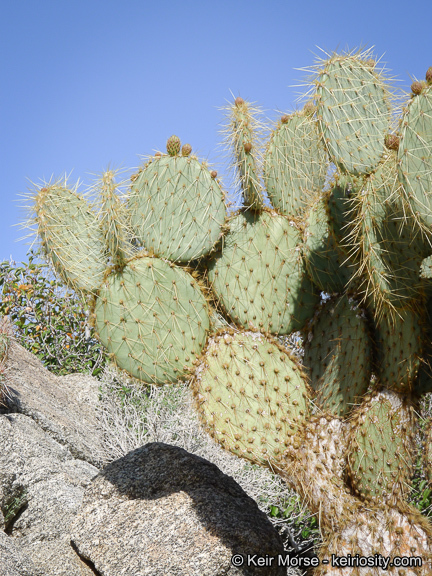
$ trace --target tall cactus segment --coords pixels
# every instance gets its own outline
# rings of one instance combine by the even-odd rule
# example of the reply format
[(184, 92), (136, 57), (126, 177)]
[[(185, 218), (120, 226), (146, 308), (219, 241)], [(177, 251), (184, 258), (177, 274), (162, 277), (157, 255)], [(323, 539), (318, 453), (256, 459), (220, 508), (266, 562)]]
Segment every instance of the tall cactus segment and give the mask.
[(273, 205), (280, 213), (293, 218), (301, 216), (313, 198), (317, 196), (324, 186), (328, 165), (325, 151), (320, 139), (314, 117), (314, 106), (308, 103), (303, 110), (290, 115), (283, 115), (276, 129), (272, 134), (266, 153), (264, 167), (264, 179), (269, 198)]
[(388, 132), (391, 119), (391, 97), (390, 86), (368, 51), (331, 56), (328, 60), (320, 62), (316, 67), (316, 76), (314, 80), (316, 87), (316, 97), (318, 124), (330, 158), (342, 171), (355, 175), (369, 174), (378, 163), (384, 152), (384, 142), (383, 135)]
[(128, 241), (131, 233), (128, 229), (127, 216), (124, 203), (122, 204), (117, 193), (117, 185), (115, 181), (115, 172), (111, 170), (107, 170), (96, 185), (95, 190), (99, 195), (101, 203), (99, 214), (100, 225), (112, 266), (121, 270), (126, 264), (126, 260), (133, 256), (133, 250), (131, 245)]
[(314, 400), (321, 409), (335, 417), (346, 418), (353, 409), (363, 398), (369, 386), (372, 366), (372, 351), (369, 331), (364, 313), (355, 301), (345, 295), (330, 300), (323, 305), (313, 324), (306, 339), (304, 363), (309, 373), (311, 384), (316, 393)]
[(197, 284), (189, 273), (160, 259), (141, 256), (131, 260), (121, 272), (113, 271), (106, 279), (100, 288), (95, 308), (95, 323), (100, 339), (107, 349), (118, 366), (136, 378), (149, 383), (160, 384), (177, 381), (190, 369), (204, 346), (209, 327), (209, 318), (206, 300)]
[(257, 464), (270, 466), (281, 459), (286, 448), (292, 444), (300, 425), (305, 422), (310, 413), (309, 390), (305, 376), (297, 360), (276, 342), (258, 332), (241, 332), (229, 330), (219, 332), (209, 340), (205, 353), (197, 370), (193, 386), (194, 396), (201, 419), (214, 438), (232, 453), (246, 458)]
[(402, 307), (414, 302), (419, 295), (419, 271), (422, 260), (426, 254), (425, 245), (412, 222), (407, 216), (407, 211), (404, 205), (400, 184), (397, 178), (396, 157), (394, 151), (386, 155), (373, 174), (367, 177), (358, 191), (353, 197), (354, 210), (356, 214), (354, 230), (350, 234), (353, 256), (359, 263), (357, 270), (362, 277), (362, 289), (365, 300), (371, 299), (378, 316), (384, 307)]
[(264, 206), (264, 197), (260, 174), (262, 160), (260, 146), (261, 125), (257, 118), (260, 111), (255, 107), (238, 96), (233, 105), (229, 105), (226, 109), (228, 120), (226, 128), (226, 145), (232, 152), (234, 160), (233, 167), (242, 193), (244, 206), (253, 211), (260, 211)]
[(393, 506), (406, 497), (409, 492), (409, 480), (413, 464), (412, 412), (408, 403), (396, 393), (384, 390), (374, 395), (357, 410), (351, 421), (351, 430), (348, 445), (348, 473), (355, 492), (365, 501), (379, 503), (384, 502), (388, 505)]
[(399, 168), (399, 174), (414, 215), (431, 242), (432, 212), (432, 80), (426, 83), (418, 83), (420, 89), (415, 93), (407, 106), (401, 122), (400, 132), (401, 130), (400, 144), (398, 152)]
[(233, 217), (229, 223), (229, 232), (225, 237), (221, 254), (214, 258), (209, 267), (209, 278), (214, 292), (221, 305), (234, 322), (246, 328), (250, 327), (275, 334), (288, 334), (293, 331), (301, 329), (310, 317), (318, 297), (312, 284), (305, 272), (305, 267), (299, 247), (301, 240), (300, 232), (294, 224), (275, 212), (266, 210), (258, 214), (246, 211)]
[(53, 184), (48, 184), (39, 189), (35, 195), (34, 202), (35, 221), (42, 248), (48, 259), (66, 284), (76, 290), (92, 292), (97, 290), (103, 279), (107, 262), (105, 242), (96, 214), (86, 200), (74, 190), (69, 189), (66, 182), (57, 181)]
[[(168, 155), (152, 157), (139, 172), (132, 185), (128, 201), (128, 205), (131, 215), (131, 225), (137, 237), (147, 250), (159, 256), (173, 261), (186, 263), (199, 258), (209, 253), (221, 236), (226, 214), (223, 192), (214, 174), (194, 157), (169, 153)], [(168, 141), (167, 149), (173, 152), (180, 151), (180, 140), (177, 147)]]

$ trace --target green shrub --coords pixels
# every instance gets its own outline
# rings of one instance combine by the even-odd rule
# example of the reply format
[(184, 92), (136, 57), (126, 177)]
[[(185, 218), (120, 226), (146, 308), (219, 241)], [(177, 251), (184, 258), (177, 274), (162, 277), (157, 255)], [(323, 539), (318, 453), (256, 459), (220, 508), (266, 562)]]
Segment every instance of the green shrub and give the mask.
[(39, 254), (32, 251), (28, 254), (28, 262), (24, 262), (19, 266), (14, 262), (3, 261), (0, 265), (0, 316), (8, 316), (13, 326), (15, 339), (24, 347), (37, 356), (50, 371), (59, 375), (82, 372), (97, 376), (102, 370), (107, 358), (106, 353), (101, 344), (92, 336), (88, 321), (87, 305), (84, 299), (65, 287), (51, 272), (50, 268), (39, 258)]

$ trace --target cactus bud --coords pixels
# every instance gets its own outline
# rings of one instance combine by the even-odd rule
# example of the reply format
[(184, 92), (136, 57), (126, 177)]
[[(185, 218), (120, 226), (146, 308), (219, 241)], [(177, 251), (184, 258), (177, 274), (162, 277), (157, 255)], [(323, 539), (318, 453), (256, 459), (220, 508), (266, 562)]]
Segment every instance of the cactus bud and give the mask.
[(182, 156), (184, 156), (186, 157), (190, 155), (192, 151), (192, 148), (190, 144), (184, 144), (181, 151), (182, 151)]
[(411, 90), (414, 95), (418, 95), (421, 94), (423, 87), (421, 82), (417, 81), (414, 81), (411, 86)]
[(252, 149), (252, 144), (250, 142), (246, 142), (245, 144), (244, 142), (244, 149), (246, 153), (250, 153)]
[(173, 135), (167, 141), (167, 151), (170, 156), (176, 156), (180, 153), (181, 144), (180, 140), (177, 136)]
[(235, 100), (235, 105), (238, 107), (242, 106), (244, 104), (244, 100), (240, 97), (237, 97)]
[(432, 84), (432, 66), (430, 67), (429, 67), (426, 73), (426, 75), (425, 77), (428, 84)]
[(288, 121), (289, 120), (289, 116), (287, 115), (283, 115), (281, 118), (281, 122), (284, 124), (286, 124)]
[(387, 134), (385, 137), (385, 146), (390, 150), (398, 150), (400, 140), (398, 136), (394, 134)]
[(315, 113), (316, 109), (316, 107), (313, 102), (307, 102), (304, 106), (303, 110), (305, 115), (307, 116), (311, 116)]
[(211, 172), (211, 176), (214, 180), (217, 176), (217, 172), (218, 171), (214, 170), (212, 171)]

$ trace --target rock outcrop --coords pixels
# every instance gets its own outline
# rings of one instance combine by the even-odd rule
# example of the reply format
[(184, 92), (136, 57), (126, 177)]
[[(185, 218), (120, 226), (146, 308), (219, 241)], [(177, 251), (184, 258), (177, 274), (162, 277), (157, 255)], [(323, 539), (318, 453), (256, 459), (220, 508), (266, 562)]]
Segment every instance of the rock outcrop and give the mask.
[[(246, 567), (248, 556), (276, 556), (283, 553), (282, 541), (265, 515), (232, 478), (224, 474), (213, 464), (180, 448), (160, 443), (152, 443), (133, 451), (107, 466), (92, 482), (85, 494), (82, 507), (71, 528), (72, 541), (83, 557), (91, 560), (97, 571), (105, 576), (138, 575), (162, 576), (168, 574), (191, 576), (209, 576), (218, 574), (241, 575), (265, 574), (269, 576), (286, 574), (276, 565), (266, 568)], [(241, 554), (245, 559), (245, 565), (240, 569), (231, 565), (231, 557)]]
[(286, 574), (286, 567), (236, 567), (231, 564), (231, 556), (252, 554), (275, 556), (283, 553), (282, 541), (274, 528), (255, 503), (232, 478), (222, 473), (215, 465), (180, 448), (160, 443), (148, 444), (107, 465), (102, 432), (95, 417), (100, 383), (93, 378), (78, 374), (59, 378), (47, 371), (40, 361), (14, 342), (10, 348), (6, 368), (9, 400), (0, 412), (0, 576), (161, 576), (169, 573), (174, 576), (232, 576), (265, 574), (269, 576)]

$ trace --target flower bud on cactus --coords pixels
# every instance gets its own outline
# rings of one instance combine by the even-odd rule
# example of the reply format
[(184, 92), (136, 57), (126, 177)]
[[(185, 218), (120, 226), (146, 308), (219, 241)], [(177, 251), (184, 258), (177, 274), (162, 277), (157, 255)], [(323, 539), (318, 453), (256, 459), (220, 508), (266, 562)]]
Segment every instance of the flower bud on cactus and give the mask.
[(186, 157), (190, 155), (192, 151), (192, 148), (190, 144), (184, 144), (182, 148), (182, 156), (186, 156)]
[(385, 137), (385, 146), (390, 150), (398, 150), (399, 146), (400, 140), (398, 136), (394, 134), (387, 134)]
[(173, 135), (168, 139), (167, 144), (167, 153), (171, 156), (176, 156), (180, 153), (181, 144), (180, 140), (177, 136)]
[(411, 90), (414, 95), (418, 95), (421, 94), (423, 87), (422, 83), (418, 81), (414, 81), (411, 86)]

